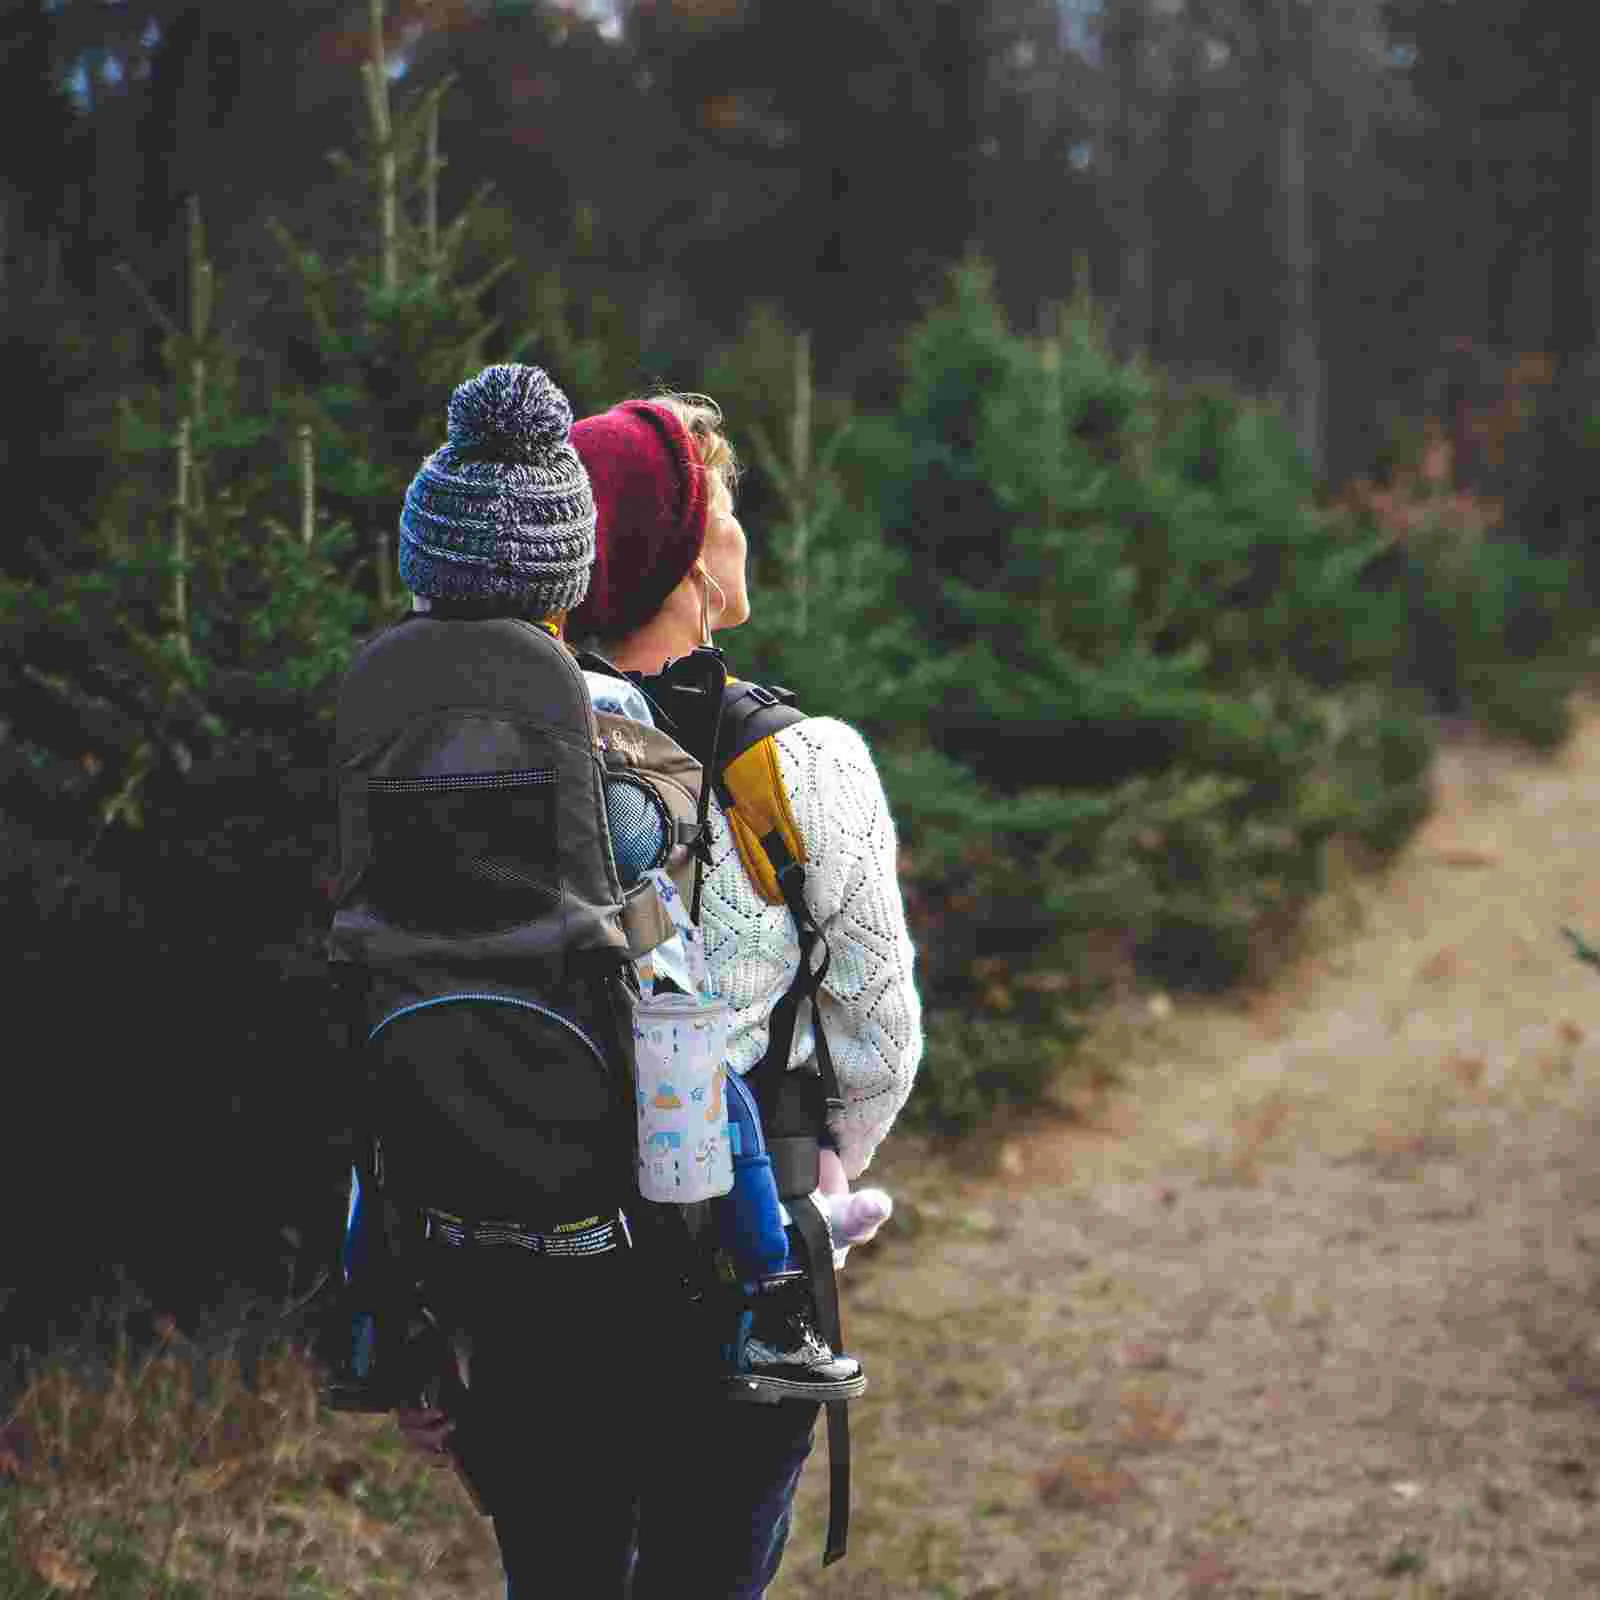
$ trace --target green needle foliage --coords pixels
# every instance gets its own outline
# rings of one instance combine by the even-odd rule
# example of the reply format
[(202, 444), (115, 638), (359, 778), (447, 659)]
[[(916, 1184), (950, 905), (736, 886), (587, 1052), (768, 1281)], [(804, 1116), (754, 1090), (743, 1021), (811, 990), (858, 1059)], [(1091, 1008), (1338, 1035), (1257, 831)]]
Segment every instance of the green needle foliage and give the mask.
[(1250, 971), (1265, 928), (1280, 928), (1322, 884), (1324, 846), (1338, 834), (1390, 851), (1425, 813), (1430, 740), (1422, 720), (1385, 692), (1404, 625), (1404, 598), (1363, 585), (1381, 537), (1315, 505), (1314, 486), (1280, 420), (1219, 386), (1185, 393), (1110, 355), (1092, 304), (1073, 304), (1048, 339), (1026, 339), (1007, 329), (982, 266), (967, 264), (906, 344), (904, 388), (892, 414), (851, 419), (827, 439), (807, 527), (809, 600), (801, 626), (787, 529), (773, 535), (758, 574), (770, 588), (742, 645), (768, 676), (868, 730), (879, 752), (908, 855), (934, 1045), (917, 1104), (936, 1125), (967, 1125), (998, 1099), (1027, 1100), (1054, 1071), (1087, 1003), (1133, 969), (1169, 987), (1222, 988)]
[(141, 827), (147, 793), (191, 784), (257, 745), (286, 759), (296, 747), (308, 700), (341, 673), (365, 606), (342, 580), (350, 530), (323, 515), (295, 437), (244, 402), (237, 359), (207, 314), (212, 274), (197, 205), (189, 215), (191, 304), (183, 326), (174, 313), (163, 350), (168, 382), (122, 397), (100, 443), (115, 471), (92, 522), (57, 539), (30, 541), (41, 576), (0, 581), (0, 636), (13, 669), (13, 729), (30, 753), (34, 785), (14, 781), (7, 791), (7, 810), (26, 819), (34, 814), (91, 849), (109, 829)]
[(1571, 945), (1576, 958), (1591, 967), (1600, 968), (1600, 950), (1591, 945), (1583, 936), (1573, 929), (1563, 927), (1561, 931)]
[[(65, 1014), (31, 991), (62, 1072), (29, 1088), (37, 1103), (19, 1121), (74, 1128), (74, 1159), (100, 1173), (138, 1168), (139, 1207), (229, 1235), (185, 1244), (181, 1293), (201, 1302), (224, 1282), (276, 1280), (285, 1218), (321, 1219), (317, 1182), (335, 1190), (342, 1106), (329, 1060), (329, 1001), (320, 958), (337, 840), (328, 760), (333, 691), (360, 638), (401, 609), (393, 534), (405, 488), (425, 454), (441, 443), (450, 389), (492, 359), (516, 359), (529, 341), (504, 340), (486, 304), (508, 262), (503, 220), (479, 193), (454, 217), (438, 217), (435, 112), (445, 84), (392, 111), (383, 74), (368, 71), (368, 138), (328, 216), (303, 222), (317, 246), (278, 230), (305, 333), (282, 364), (267, 363), (223, 317), (197, 202), (191, 207), (185, 305), (162, 305), (136, 284), (143, 309), (165, 332), (162, 379), (109, 405), (96, 443), (112, 467), (89, 516), (25, 529), (0, 578), (0, 667), (7, 693), (0, 775), (6, 818), (0, 867), (26, 959), (48, 973), (92, 974), (95, 1003)], [(161, 1096), (121, 1067), (130, 1037), (148, 1039), (161, 1066)], [(195, 1220), (193, 1196), (214, 1183), (230, 1202)], [(274, 1218), (248, 1248), (238, 1238), (243, 1214)], [(348, 218), (366, 214), (374, 224), (353, 239)], [(170, 1162), (140, 1146), (172, 1147)], [(93, 1128), (78, 1128), (92, 1098)]]
[(447, 399), (455, 386), (486, 364), (485, 345), (499, 330), (483, 308), (487, 292), (516, 264), (512, 255), (494, 250), (497, 232), (488, 186), (480, 187), (447, 224), (438, 220), (438, 114), (450, 86), (448, 78), (399, 111), (392, 110), (380, 60), (367, 63), (368, 125), (360, 162), (338, 151), (331, 158), (344, 177), (354, 205), (366, 190), (377, 198), (373, 230), (336, 257), (303, 246), (278, 222), (270, 224), (314, 335), (315, 367), (308, 382), (278, 403), (282, 416), (310, 429), (316, 442), (318, 477), (331, 503), (357, 531), (358, 560), (349, 576), (376, 602), (378, 619), (388, 620), (403, 603), (395, 567), (394, 527), (404, 493), (421, 460), (441, 442)]

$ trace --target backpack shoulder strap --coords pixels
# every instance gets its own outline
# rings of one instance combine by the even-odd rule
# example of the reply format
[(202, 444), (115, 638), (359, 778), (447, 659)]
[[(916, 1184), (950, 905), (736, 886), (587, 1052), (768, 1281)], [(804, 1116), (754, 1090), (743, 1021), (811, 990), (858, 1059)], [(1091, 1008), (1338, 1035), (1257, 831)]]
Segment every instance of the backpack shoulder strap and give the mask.
[(787, 1069), (801, 1000), (813, 1000), (827, 972), (830, 958), (827, 943), (804, 898), (806, 854), (782, 780), (772, 734), (804, 717), (790, 692), (735, 680), (726, 687), (717, 748), (716, 787), (747, 877), (768, 904), (787, 906), (801, 947), (801, 963), (793, 984), (771, 1013), (768, 1053), (746, 1074), (761, 1106), (781, 1193), (807, 1193), (815, 1185), (816, 1137), (825, 1132), (827, 1111), (842, 1104), (827, 1038), (819, 1020), (814, 1030), (817, 1048), (816, 1073), (804, 1075), (803, 1086)]
[[(805, 865), (805, 850), (784, 789), (771, 734), (805, 717), (790, 691), (730, 679), (725, 693), (717, 749), (716, 787), (748, 879), (768, 904), (783, 905), (786, 900), (777, 875), (783, 859)], [(775, 833), (783, 848), (783, 858), (776, 857), (766, 841)]]

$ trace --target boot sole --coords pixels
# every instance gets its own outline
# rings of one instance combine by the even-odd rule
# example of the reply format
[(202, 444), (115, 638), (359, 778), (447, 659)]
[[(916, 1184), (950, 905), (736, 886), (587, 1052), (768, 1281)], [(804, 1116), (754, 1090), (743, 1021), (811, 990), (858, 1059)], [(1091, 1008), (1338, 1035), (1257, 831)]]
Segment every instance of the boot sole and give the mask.
[(800, 1399), (825, 1401), (854, 1399), (865, 1393), (868, 1378), (863, 1374), (844, 1382), (821, 1382), (817, 1383), (736, 1373), (727, 1380), (734, 1397), (758, 1403), (778, 1403), (784, 1400)]

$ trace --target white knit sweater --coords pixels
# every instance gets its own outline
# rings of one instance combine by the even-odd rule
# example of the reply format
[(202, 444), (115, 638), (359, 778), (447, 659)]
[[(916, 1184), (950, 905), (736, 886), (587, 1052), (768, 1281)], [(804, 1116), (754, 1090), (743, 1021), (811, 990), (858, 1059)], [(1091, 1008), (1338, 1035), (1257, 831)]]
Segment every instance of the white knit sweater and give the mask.
[[(805, 894), (810, 911), (827, 940), (832, 959), (818, 999), (845, 1107), (832, 1124), (844, 1170), (852, 1180), (863, 1171), (910, 1093), (923, 1046), (920, 1002), (913, 981), (913, 952), (898, 882), (896, 834), (875, 766), (860, 734), (842, 721), (818, 716), (789, 725), (775, 735), (780, 775), (807, 858)], [(713, 804), (710, 813), (712, 856), (704, 883), (702, 912), (708, 969), (714, 989), (733, 1006), (728, 1060), (741, 1075), (760, 1060), (767, 1049), (770, 1014), (799, 971), (799, 942), (786, 906), (766, 904), (749, 882), (722, 812)], [(810, 1060), (816, 1050), (809, 1006), (802, 1008), (791, 1054), (791, 1067)]]

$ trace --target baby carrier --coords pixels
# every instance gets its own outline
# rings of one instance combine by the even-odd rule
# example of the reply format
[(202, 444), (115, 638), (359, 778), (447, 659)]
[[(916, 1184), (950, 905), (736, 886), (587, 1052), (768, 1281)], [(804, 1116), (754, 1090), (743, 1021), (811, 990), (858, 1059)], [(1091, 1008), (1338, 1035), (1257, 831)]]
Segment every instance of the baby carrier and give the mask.
[[(632, 1063), (636, 962), (674, 932), (647, 870), (660, 867), (698, 910), (712, 772), (751, 881), (794, 916), (803, 949), (799, 978), (773, 1014), (769, 1052), (743, 1081), (756, 1095), (780, 1192), (807, 1250), (823, 1333), (841, 1343), (828, 1225), (809, 1198), (817, 1183), (817, 1142), (839, 1093), (820, 1025), (815, 1072), (786, 1071), (799, 1010), (826, 973), (826, 948), (804, 902), (804, 855), (783, 795), (769, 734), (800, 716), (783, 693), (728, 681), (719, 651), (701, 648), (643, 684), (659, 714), (656, 729), (593, 707), (582, 669), (615, 671), (595, 657), (577, 658), (537, 623), (439, 607), (398, 621), (359, 651), (339, 689), (335, 735), (341, 859), (328, 952), (354, 1049), (355, 1188), (362, 1212), (341, 1265), (352, 1346), (327, 1387), (332, 1404), (380, 1410), (423, 1403), (448, 1357), (417, 1294), (419, 1241), (432, 1230), (455, 1243), (513, 1243), (536, 1253), (583, 1255), (624, 1247), (641, 1211)], [(848, 1442), (842, 1401), (828, 1404), (833, 1479), (826, 1562), (844, 1554), (848, 1501)]]

